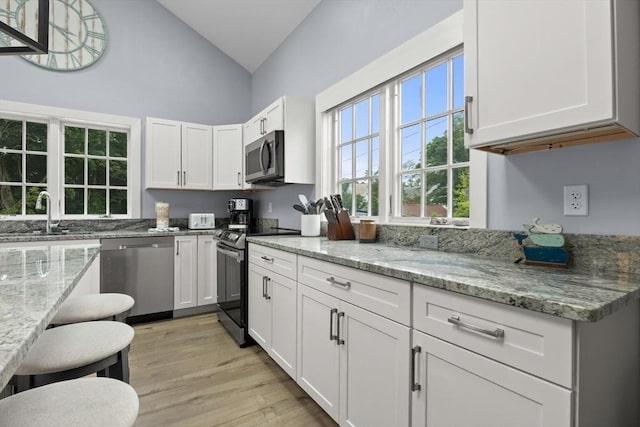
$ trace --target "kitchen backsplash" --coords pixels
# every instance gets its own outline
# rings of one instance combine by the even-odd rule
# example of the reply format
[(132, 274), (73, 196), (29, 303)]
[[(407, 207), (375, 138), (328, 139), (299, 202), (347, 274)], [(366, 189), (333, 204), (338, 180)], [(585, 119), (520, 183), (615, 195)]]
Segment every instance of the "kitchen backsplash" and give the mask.
[[(387, 225), (377, 224), (377, 241), (394, 246), (418, 248), (420, 235), (432, 235), (438, 237), (438, 246), (440, 251), (466, 254), (511, 262), (515, 262), (522, 254), (510, 232), (493, 230), (435, 227)], [(580, 234), (564, 234), (566, 247), (569, 252), (569, 268), (589, 272), (611, 272), (640, 274), (640, 237), (630, 236), (615, 236)], [(60, 227), (76, 231), (120, 231), (143, 230), (155, 227), (155, 219), (123, 220), (106, 219), (102, 220), (62, 220)], [(0, 221), (0, 233), (28, 233), (45, 227), (45, 221)], [(262, 229), (278, 226), (278, 219), (257, 219), (257, 228)], [(169, 225), (187, 229), (188, 218), (172, 218)], [(228, 223), (228, 218), (216, 218), (216, 228), (225, 228)], [(354, 224), (355, 235), (358, 236), (358, 224)], [(326, 223), (323, 223), (323, 235), (326, 235)]]
[[(511, 232), (491, 230), (436, 227), (410, 226), (378, 225), (377, 230), (378, 242), (396, 246), (419, 247), (419, 239), (421, 235), (433, 235), (438, 237), (438, 246), (440, 251), (460, 253), (512, 262), (523, 256)], [(594, 273), (607, 271), (623, 273), (640, 274), (640, 237), (626, 236), (612, 236), (581, 234), (564, 234), (565, 240), (565, 247), (569, 252), (569, 268)], [(358, 234), (357, 225), (354, 225), (357, 239)]]

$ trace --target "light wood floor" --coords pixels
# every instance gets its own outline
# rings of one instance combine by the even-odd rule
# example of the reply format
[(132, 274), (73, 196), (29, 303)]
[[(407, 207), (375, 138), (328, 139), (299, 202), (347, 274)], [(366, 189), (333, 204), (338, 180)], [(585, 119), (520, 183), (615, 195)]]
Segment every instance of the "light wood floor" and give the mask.
[(218, 322), (215, 313), (184, 318), (137, 325), (129, 356), (130, 368), (130, 382), (140, 397), (140, 410), (136, 426), (288, 426), (292, 427), (335, 426), (333, 420), (308, 397), (287, 374), (282, 371), (258, 345), (240, 349)]

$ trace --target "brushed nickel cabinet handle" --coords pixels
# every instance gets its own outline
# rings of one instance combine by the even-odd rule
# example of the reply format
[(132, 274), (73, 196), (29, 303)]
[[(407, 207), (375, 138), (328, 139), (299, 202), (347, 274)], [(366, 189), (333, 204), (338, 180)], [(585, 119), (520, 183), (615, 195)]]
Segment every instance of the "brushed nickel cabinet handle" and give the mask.
[(330, 341), (335, 340), (337, 340), (338, 337), (337, 334), (333, 334), (334, 327), (333, 323), (334, 315), (339, 311), (335, 308), (334, 308), (330, 310), (330, 338), (329, 336)]
[(262, 281), (262, 296), (265, 300), (266, 298), (266, 286), (267, 286), (266, 282), (267, 276), (263, 276)]
[(504, 339), (505, 333), (503, 329), (497, 328), (494, 330), (490, 330), (477, 326), (467, 323), (461, 321), (459, 315), (453, 315), (448, 318), (448, 322), (453, 324), (459, 327), (467, 329), (498, 339)]
[(237, 182), (238, 186), (239, 186), (243, 185), (241, 183), (241, 172), (238, 172), (237, 175)]
[(470, 105), (473, 100), (473, 96), (465, 96), (464, 120), (465, 133), (469, 134), (469, 135), (473, 134), (474, 130), (469, 125)]
[(268, 293), (268, 284), (271, 279), (267, 276), (266, 277), (266, 289), (265, 296), (266, 300), (270, 300), (271, 298), (271, 297)]
[(180, 183), (180, 172), (178, 169), (177, 174), (177, 184), (179, 187)]
[(421, 385), (417, 382), (415, 377), (416, 373), (416, 355), (420, 354), (421, 352), (421, 348), (420, 346), (416, 346), (411, 349), (412, 354), (411, 371), (411, 379), (412, 383), (411, 387), (411, 391), (420, 391), (421, 389)]
[(341, 330), (340, 326), (341, 324), (340, 319), (345, 317), (345, 313), (343, 312), (339, 312), (337, 316), (337, 323), (336, 321), (337, 327), (337, 344), (339, 345), (343, 345), (345, 344), (345, 340), (341, 336)]
[(186, 185), (187, 181), (186, 180), (186, 171), (183, 171), (183, 185)]
[(327, 278), (326, 281), (334, 285), (337, 285), (346, 288), (350, 288), (351, 284), (351, 282), (349, 281), (345, 282), (341, 282), (335, 279), (336, 278), (332, 276), (332, 277)]
[(260, 258), (266, 262), (274, 263), (272, 262), (274, 262), (274, 258), (270, 258), (266, 256), (263, 256)]

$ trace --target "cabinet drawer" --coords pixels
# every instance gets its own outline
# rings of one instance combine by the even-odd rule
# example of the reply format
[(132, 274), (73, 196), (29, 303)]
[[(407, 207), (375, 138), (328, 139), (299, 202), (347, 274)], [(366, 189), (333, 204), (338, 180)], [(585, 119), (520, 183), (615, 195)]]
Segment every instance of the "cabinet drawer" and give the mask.
[[(501, 304), (414, 284), (413, 328), (506, 364), (547, 379), (568, 388), (572, 388), (573, 326), (572, 321)], [(495, 337), (490, 334), (500, 335), (499, 331), (503, 331), (503, 336)]]
[(411, 293), (410, 283), (404, 281), (335, 264), (301, 256), (298, 259), (298, 282), (306, 285), (350, 303), (406, 325), (410, 325)]
[(249, 262), (276, 273), (291, 279), (296, 280), (297, 269), (296, 264), (297, 255), (287, 252), (267, 247), (251, 244), (249, 246)]

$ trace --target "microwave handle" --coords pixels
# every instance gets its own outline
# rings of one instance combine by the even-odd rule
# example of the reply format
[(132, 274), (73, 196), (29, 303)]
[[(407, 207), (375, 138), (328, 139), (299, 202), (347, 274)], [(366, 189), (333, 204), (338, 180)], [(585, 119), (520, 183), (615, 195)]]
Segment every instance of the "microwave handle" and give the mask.
[(265, 139), (262, 144), (260, 150), (260, 157), (259, 155), (260, 161), (260, 166), (263, 173), (265, 173), (267, 172), (264, 164), (263, 158), (263, 154), (268, 142)]

